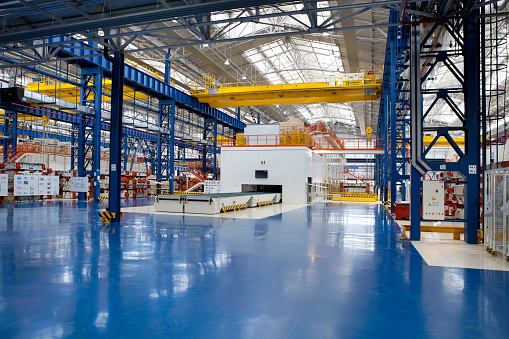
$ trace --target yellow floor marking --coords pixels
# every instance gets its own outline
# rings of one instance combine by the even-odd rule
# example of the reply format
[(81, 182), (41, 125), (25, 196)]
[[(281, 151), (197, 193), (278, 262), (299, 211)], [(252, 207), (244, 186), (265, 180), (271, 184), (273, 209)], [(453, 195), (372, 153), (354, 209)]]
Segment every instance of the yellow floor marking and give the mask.
[(269, 232), (257, 238), (256, 240), (258, 240), (266, 236), (272, 232)]

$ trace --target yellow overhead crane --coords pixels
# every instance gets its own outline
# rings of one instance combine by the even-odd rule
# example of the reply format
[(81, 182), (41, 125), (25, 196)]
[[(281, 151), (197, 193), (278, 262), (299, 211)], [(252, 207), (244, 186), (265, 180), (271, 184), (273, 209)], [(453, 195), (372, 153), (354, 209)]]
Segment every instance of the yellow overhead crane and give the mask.
[(200, 102), (209, 104), (212, 108), (253, 106), (286, 104), (338, 103), (360, 101), (370, 101), (378, 99), (381, 93), (382, 76), (370, 71), (366, 73), (348, 73), (319, 82), (273, 85), (246, 85), (246, 83), (229, 83), (216, 85), (210, 74), (205, 75), (206, 89), (200, 89), (195, 86), (190, 95), (197, 98)]
[[(50, 120), (49, 118), (45, 116), (39, 117), (30, 115), (22, 114), (18, 114), (17, 116), (18, 122), (27, 122), (40, 121), (44, 121), (45, 125), (46, 126)], [(4, 124), (4, 122), (5, 110), (1, 109), (0, 110), (0, 124)]]
[[(54, 97), (67, 101), (76, 103), (76, 101), (80, 102), (80, 88), (71, 84), (59, 82), (50, 83), (34, 81), (30, 83), (30, 86), (24, 88), (27, 90)], [(140, 91), (134, 91), (131, 87), (124, 86), (124, 100), (130, 101), (137, 100), (144, 100), (148, 98), (148, 96)], [(109, 79), (103, 79), (103, 93), (107, 93), (111, 94), (112, 81)], [(110, 96), (103, 95), (102, 100), (103, 102), (107, 102), (111, 101)], [(93, 94), (90, 94), (88, 98), (89, 100), (93, 99)]]

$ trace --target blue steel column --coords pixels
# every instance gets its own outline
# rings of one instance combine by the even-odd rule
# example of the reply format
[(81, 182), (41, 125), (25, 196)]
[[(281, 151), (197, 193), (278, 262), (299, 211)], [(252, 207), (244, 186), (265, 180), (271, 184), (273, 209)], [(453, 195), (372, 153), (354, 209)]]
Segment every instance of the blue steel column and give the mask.
[(4, 161), (8, 161), (9, 152), (14, 153), (17, 148), (17, 120), (18, 115), (15, 110), (5, 110), (4, 117), (4, 136), (8, 137), (4, 140), (4, 150), (3, 148), (4, 156)]
[(165, 70), (164, 81), (166, 84), (170, 84), (171, 80), (170, 74), (171, 68), (171, 61), (169, 60), (171, 52), (171, 49), (168, 49), (166, 56), (165, 63)]
[[(410, 48), (410, 101), (411, 117), (412, 131), (421, 130), (414, 125), (422, 123), (418, 116), (422, 114), (421, 107), (421, 94), (420, 90), (421, 86), (420, 67), (420, 29), (419, 25), (411, 25)], [(411, 178), (410, 219), (411, 228), (410, 233), (410, 239), (414, 241), (420, 240), (421, 204), (421, 189), (422, 169), (418, 168), (413, 155), (412, 162), (410, 180)], [(417, 142), (417, 137), (422, 139), (422, 135), (412, 134), (412, 152), (417, 152), (417, 148), (421, 144)]]
[(174, 191), (174, 187), (175, 159), (175, 100), (173, 99), (169, 101), (171, 105), (170, 110), (170, 137), (169, 146), (170, 148), (169, 165), (168, 169), (169, 173), (169, 190), (172, 195)]
[(387, 110), (386, 106), (381, 106), (383, 107), (382, 116), (382, 122), (379, 130), (383, 139), (383, 143), (384, 153), (381, 157), (380, 172), (381, 177), (380, 184), (380, 189), (381, 201), (386, 201), (385, 188), (387, 167), (388, 151), (387, 147), (388, 143), (387, 128), (387, 120), (386, 122), (387, 114)]
[[(167, 141), (167, 135), (160, 133), (157, 145), (157, 168), (156, 172), (157, 184), (157, 194), (160, 195), (161, 193), (161, 187), (160, 180), (162, 180), (162, 172), (163, 174), (162, 166), (162, 162), (163, 140), (163, 136)], [(166, 56), (165, 63), (165, 70), (164, 81), (167, 85), (171, 83), (171, 61), (169, 60), (171, 53), (171, 49), (168, 49)], [(162, 128), (164, 123), (163, 110), (162, 106), (160, 103), (159, 118), (159, 122), (158, 124), (159, 128)], [(170, 193), (174, 192), (173, 191), (173, 179), (171, 179), (170, 186)], [(166, 162), (166, 169), (168, 164)]]
[[(480, 47), (479, 26), (477, 20), (478, 10), (473, 10), (465, 17), (464, 36), (464, 48), (463, 53), (464, 57), (465, 79), (465, 125), (466, 129), (465, 134), (466, 145), (465, 154), (460, 161), (466, 161), (462, 171), (467, 177), (467, 182), (465, 186), (465, 215), (466, 221), (464, 233), (464, 241), (470, 244), (475, 244), (478, 242), (477, 237), (477, 230), (479, 226), (480, 212), (480, 154), (480, 75), (480, 57), (479, 53)], [(470, 171), (470, 166), (476, 170)]]
[(160, 195), (162, 194), (160, 180), (162, 180), (162, 143), (164, 135), (163, 132), (163, 125), (162, 127), (163, 117), (162, 108), (160, 104), (160, 108), (158, 116), (159, 137), (157, 141), (156, 167), (155, 170), (157, 185), (156, 183), (157, 194)]
[(79, 154), (78, 150), (76, 149), (78, 141), (78, 136), (79, 125), (77, 124), (72, 124), (71, 139), (71, 157), (70, 166), (71, 170), (75, 169), (77, 165), (77, 154)]
[[(82, 76), (82, 87), (81, 104), (86, 106), (93, 107), (94, 113), (93, 120), (93, 126), (87, 126), (93, 129), (94, 133), (93, 134), (91, 151), (93, 159), (91, 165), (91, 174), (93, 175), (94, 187), (94, 200), (97, 201), (100, 195), (100, 173), (101, 151), (101, 145), (102, 97), (102, 81), (103, 83), (102, 70), (99, 68), (82, 68), (81, 72)], [(84, 158), (77, 162), (82, 162), (80, 167), (83, 174), (87, 173)], [(82, 121), (80, 128), (81, 134), (84, 138), (78, 139), (86, 141), (87, 137), (84, 137), (84, 131), (82, 131), (84, 122)], [(83, 153), (86, 152), (85, 145), (80, 142), (83, 151), (78, 153), (80, 158), (82, 158)], [(87, 98), (93, 93), (93, 101)]]
[(212, 160), (212, 172), (215, 180), (217, 177), (217, 128), (218, 126), (216, 118), (206, 118), (204, 121), (203, 139), (208, 140), (212, 139), (213, 145), (209, 150), (205, 146), (203, 149), (203, 165), (202, 167), (204, 172), (208, 171), (207, 163), (207, 159)]
[(391, 194), (390, 205), (392, 211), (396, 197), (397, 168), (396, 165), (396, 149), (397, 145), (396, 134), (396, 124), (395, 103), (396, 97), (395, 93), (396, 73), (396, 33), (395, 31), (396, 27), (389, 27), (390, 55), (390, 89), (389, 94), (390, 98), (389, 101), (390, 131), (391, 135), (390, 139), (391, 143), (390, 148), (391, 159), (390, 164), (391, 168), (390, 189)]
[(7, 118), (7, 111), (5, 111), (4, 126), (3, 134), (5, 138), (4, 139), (2, 143), (3, 145), (3, 156), (4, 162), (7, 162), (8, 161), (7, 157), (9, 145), (9, 122)]
[(96, 93), (94, 106), (95, 110), (94, 122), (95, 120), (94, 129), (94, 169), (93, 167), (94, 175), (94, 200), (98, 200), (100, 196), (100, 179), (101, 147), (102, 113), (102, 91), (103, 93), (102, 84), (103, 80), (102, 76), (102, 72), (99, 70), (96, 75), (96, 82), (95, 87)]
[[(382, 192), (383, 201), (387, 201), (389, 199), (388, 190), (389, 192), (390, 169), (389, 140), (389, 107), (386, 105), (384, 115), (384, 127), (383, 125), (384, 133), (384, 156), (382, 165), (383, 171)], [(388, 100), (388, 95), (385, 99), (386, 103)]]
[[(164, 179), (168, 179), (170, 182), (170, 190), (173, 186), (173, 175), (171, 175), (174, 167), (174, 162), (172, 159), (173, 154), (171, 150), (174, 144), (174, 140), (175, 136), (174, 132), (175, 118), (175, 109), (176, 103), (174, 99), (168, 100), (160, 100), (159, 105), (159, 115), (158, 119), (159, 127), (159, 137), (157, 141), (156, 162), (157, 160), (156, 176), (158, 181)], [(158, 192), (161, 193), (160, 185), (158, 182)]]
[(217, 180), (217, 119), (214, 119), (213, 132), (213, 176), (214, 180)]
[[(422, 178), (426, 171), (459, 171), (466, 177), (464, 206), (465, 219), (454, 219), (465, 224), (465, 243), (477, 243), (477, 230), (479, 226), (480, 202), (479, 198), (480, 188), (480, 124), (481, 120), (480, 99), (480, 40), (477, 19), (478, 10), (472, 10), (474, 2), (464, 2), (464, 15), (434, 23), (420, 44), (419, 26), (411, 26), (410, 77), (412, 148), (411, 189), (411, 240), (420, 240), (420, 210), (422, 204), (420, 194)], [(451, 110), (457, 116), (457, 124), (453, 126), (436, 126), (432, 125), (422, 126), (422, 122), (439, 101), (445, 103), (444, 107)], [(429, 161), (425, 158), (440, 137), (445, 138), (459, 158), (457, 162)], [(421, 84), (426, 80), (439, 63), (443, 64), (442, 70), (451, 73), (459, 82), (445, 84), (440, 88), (421, 88)], [(457, 47), (444, 45), (438, 50), (434, 49), (432, 39), (436, 39), (444, 27), (456, 43)], [(464, 152), (454, 140), (450, 133), (462, 132), (465, 136)], [(421, 93), (435, 98), (423, 116)], [(423, 131), (435, 132), (436, 136), (427, 148), (423, 146)], [(450, 93), (462, 93), (464, 100), (463, 111), (451, 97)], [(455, 65), (462, 56), (464, 72)], [(420, 55), (426, 58), (427, 62), (421, 71)]]
[[(384, 147), (384, 153), (380, 155), (377, 155), (376, 164), (376, 178), (377, 188), (380, 195), (380, 200), (383, 201), (383, 183), (385, 179), (384, 176), (384, 167), (385, 159), (387, 156), (387, 152), (385, 144), (381, 143), (379, 140), (386, 140), (386, 134), (385, 123), (387, 111), (386, 106), (386, 99), (385, 101), (386, 93), (382, 90), (377, 131), (378, 133), (377, 147)], [(382, 87), (386, 88), (385, 72)], [(387, 65), (384, 66), (387, 67)]]
[[(402, 186), (402, 193), (404, 197), (404, 180), (409, 179), (407, 172), (409, 158), (406, 154), (406, 150), (409, 144), (409, 140), (406, 135), (406, 129), (409, 122), (407, 91), (402, 74), (406, 68), (407, 58), (405, 54), (408, 48), (408, 27), (390, 26), (388, 31), (382, 88), (382, 93), (379, 117), (379, 136), (386, 141), (385, 152), (381, 157), (380, 171), (381, 181), (380, 185), (384, 184), (382, 200), (387, 200), (388, 192), (392, 193), (390, 200), (392, 209), (397, 197), (397, 184)], [(390, 17), (390, 23), (398, 23), (400, 20), (398, 11), (391, 10)]]
[(122, 162), (123, 166), (122, 167), (124, 171), (127, 171), (127, 164), (130, 151), (129, 142), (128, 144), (128, 139), (127, 135), (123, 135), (123, 139), (122, 148), (123, 152)]
[(122, 145), (123, 88), (124, 72), (124, 53), (115, 50), (113, 59), (112, 80), (111, 103), (111, 120), (110, 143), (110, 187), (109, 210), (111, 213), (115, 213), (115, 221), (120, 221), (121, 205), (121, 169), (122, 165), (121, 161)]
[[(80, 119), (78, 125), (78, 139), (77, 141), (78, 145), (77, 168), (77, 173), (78, 177), (84, 177), (85, 157), (85, 145), (86, 141), (85, 132), (85, 126), (86, 124), (84, 116), (80, 114)], [(85, 194), (87, 193), (82, 192), (78, 192), (78, 201), (85, 201)]]

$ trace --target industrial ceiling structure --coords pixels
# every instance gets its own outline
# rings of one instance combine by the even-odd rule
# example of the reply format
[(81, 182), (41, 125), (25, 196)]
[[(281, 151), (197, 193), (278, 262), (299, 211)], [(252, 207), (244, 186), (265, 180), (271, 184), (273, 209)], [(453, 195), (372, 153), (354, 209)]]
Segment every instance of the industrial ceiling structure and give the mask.
[[(385, 56), (387, 29), (390, 9), (402, 9), (403, 1), (224, 1), (158, 1), (36, 0), (5, 1), (0, 6), (2, 25), (0, 29), (0, 50), (4, 59), (12, 60), (22, 65), (42, 67), (56, 62), (56, 51), (71, 41), (78, 40), (96, 43), (93, 47), (99, 56), (105, 47), (111, 50), (124, 50), (132, 60), (154, 72), (164, 75), (166, 64), (170, 63), (172, 85), (187, 91), (194, 84), (202, 85), (202, 76), (206, 73), (214, 74), (217, 83), (272, 84), (324, 81), (343, 73), (372, 70), (381, 72)], [(262, 123), (285, 121), (295, 117), (309, 122), (324, 120), (336, 126), (338, 131), (348, 134), (364, 134), (367, 126), (376, 129), (379, 109), (377, 102), (355, 103), (329, 103), (261, 106), (241, 108), (242, 121), (255, 123), (259, 114)], [(13, 69), (7, 65), (2, 69), (4, 81), (13, 76)], [(65, 35), (63, 41), (55, 42), (43, 36)], [(236, 116), (236, 109), (222, 109), (226, 113)]]
[[(73, 41), (95, 42), (91, 48), (100, 56), (104, 49), (125, 51), (128, 59), (155, 73), (165, 75), (165, 67), (169, 68), (172, 85), (184, 91), (203, 84), (203, 73), (214, 74), (217, 83), (242, 83), (248, 85), (324, 81), (343, 73), (371, 70), (382, 72), (385, 56), (388, 27), (400, 23), (389, 23), (389, 10), (400, 10), (416, 0), (400, 1), (392, 0), (374, 1), (358, 0), (314, 1), (310, 0), (298, 1), (261, 0), (253, 1), (200, 1), (134, 0), (120, 1), (88, 0), (19, 0), (0, 3), (0, 50), (4, 60), (11, 60), (25, 66), (44, 67), (56, 62), (58, 49)], [(248, 123), (256, 123), (258, 115), (263, 123), (284, 121), (296, 117), (308, 122), (323, 120), (336, 126), (336, 131), (351, 135), (365, 135), (365, 129), (370, 126), (376, 135), (379, 106), (378, 101), (354, 103), (329, 103), (258, 106), (241, 108), (241, 119)], [(426, 123), (447, 125), (458, 123), (454, 113), (444, 104), (429, 113)], [(445, 67), (438, 66), (426, 86), (440, 88), (444, 82), (455, 82), (454, 78), (444, 77)], [(2, 81), (13, 83), (21, 73), (7, 64), (1, 66)], [(493, 54), (507, 55), (507, 45), (493, 47)], [(455, 44), (448, 32), (443, 31), (437, 39)], [(224, 108), (224, 112), (236, 117), (235, 108)], [(497, 75), (495, 82), (502, 84), (508, 80)], [(56, 35), (64, 36), (62, 40), (43, 39)], [(498, 31), (501, 36), (507, 33), (505, 26)], [(456, 1), (448, 5), (449, 11), (454, 10)], [(431, 103), (424, 97), (424, 105)], [(462, 65), (458, 63), (457, 68), (461, 72)]]

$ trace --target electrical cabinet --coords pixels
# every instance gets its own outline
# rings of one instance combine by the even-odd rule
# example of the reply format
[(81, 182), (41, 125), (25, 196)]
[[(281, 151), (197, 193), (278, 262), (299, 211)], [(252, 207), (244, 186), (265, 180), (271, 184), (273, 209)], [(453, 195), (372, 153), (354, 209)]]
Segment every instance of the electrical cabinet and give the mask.
[(445, 220), (444, 195), (444, 182), (438, 181), (423, 181), (423, 190), (422, 194), (423, 208), (423, 219), (432, 220)]

